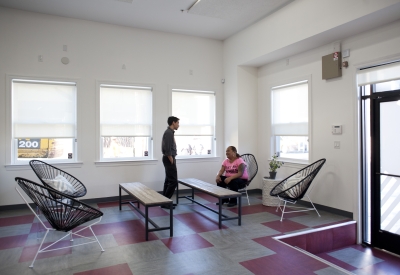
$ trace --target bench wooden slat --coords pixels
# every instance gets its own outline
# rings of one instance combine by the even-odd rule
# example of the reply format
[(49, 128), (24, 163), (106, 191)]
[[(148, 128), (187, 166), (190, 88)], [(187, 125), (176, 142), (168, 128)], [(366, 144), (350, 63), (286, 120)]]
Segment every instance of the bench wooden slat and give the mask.
[(224, 188), (218, 186), (214, 184), (209, 183), (193, 178), (187, 178), (185, 179), (178, 179), (178, 182), (201, 191), (203, 192), (211, 195), (218, 198), (220, 197), (223, 198), (236, 197), (241, 194), (237, 192)]
[(132, 182), (130, 183), (120, 183), (120, 187), (129, 194), (136, 198), (141, 204), (146, 206), (151, 205), (155, 205), (171, 203), (172, 201), (173, 200), (169, 199), (155, 191), (156, 190), (151, 189), (139, 182)]

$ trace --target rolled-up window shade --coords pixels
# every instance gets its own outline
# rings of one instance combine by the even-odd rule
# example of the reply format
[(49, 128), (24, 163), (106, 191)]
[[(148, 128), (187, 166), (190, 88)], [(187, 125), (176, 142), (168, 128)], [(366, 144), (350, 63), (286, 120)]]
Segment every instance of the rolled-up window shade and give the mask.
[(396, 62), (391, 64), (383, 65), (370, 68), (361, 70), (357, 73), (357, 82), (358, 86), (362, 86), (370, 84), (386, 82), (394, 80), (399, 80), (400, 78), (400, 62)]
[(100, 86), (100, 132), (101, 136), (121, 136), (130, 137), (151, 136), (152, 128), (152, 91), (150, 87), (136, 87)]
[(64, 137), (71, 138), (76, 136), (76, 83), (48, 82), (34, 82), (13, 80), (12, 87), (12, 112), (13, 134), (13, 138), (32, 138), (47, 137), (60, 138)]
[(293, 85), (276, 87), (272, 88), (272, 130), (274, 135), (281, 136), (308, 136), (308, 82), (302, 82)]
[(180, 119), (180, 126), (179, 130), (175, 132), (176, 136), (214, 136), (215, 120), (215, 92), (190, 91), (174, 90), (172, 92), (172, 107), (173, 115)]

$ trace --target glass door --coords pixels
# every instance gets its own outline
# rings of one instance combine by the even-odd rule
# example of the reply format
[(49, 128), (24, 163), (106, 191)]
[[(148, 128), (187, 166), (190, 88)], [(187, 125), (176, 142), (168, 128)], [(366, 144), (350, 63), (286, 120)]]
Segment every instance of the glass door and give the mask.
[(371, 186), (371, 242), (372, 246), (378, 247), (395, 253), (400, 255), (400, 150), (400, 93), (398, 90), (387, 92), (379, 93), (379, 96), (372, 97), (371, 112), (371, 136), (372, 140), (371, 145), (371, 167), (370, 172)]

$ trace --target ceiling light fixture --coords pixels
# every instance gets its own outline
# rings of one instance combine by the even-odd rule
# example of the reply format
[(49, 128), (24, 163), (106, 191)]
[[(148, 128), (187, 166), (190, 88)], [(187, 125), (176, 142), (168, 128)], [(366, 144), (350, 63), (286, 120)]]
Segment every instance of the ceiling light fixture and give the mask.
[(189, 12), (191, 8), (192, 8), (202, 0), (196, 0), (187, 10), (187, 12)]

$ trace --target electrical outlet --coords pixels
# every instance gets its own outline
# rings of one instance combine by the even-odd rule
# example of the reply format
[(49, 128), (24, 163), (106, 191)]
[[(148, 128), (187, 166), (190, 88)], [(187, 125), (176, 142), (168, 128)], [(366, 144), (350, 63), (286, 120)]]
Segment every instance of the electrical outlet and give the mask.
[(334, 149), (340, 149), (340, 141), (334, 141)]
[(43, 62), (43, 56), (41, 55), (38, 56), (38, 61), (41, 62)]

